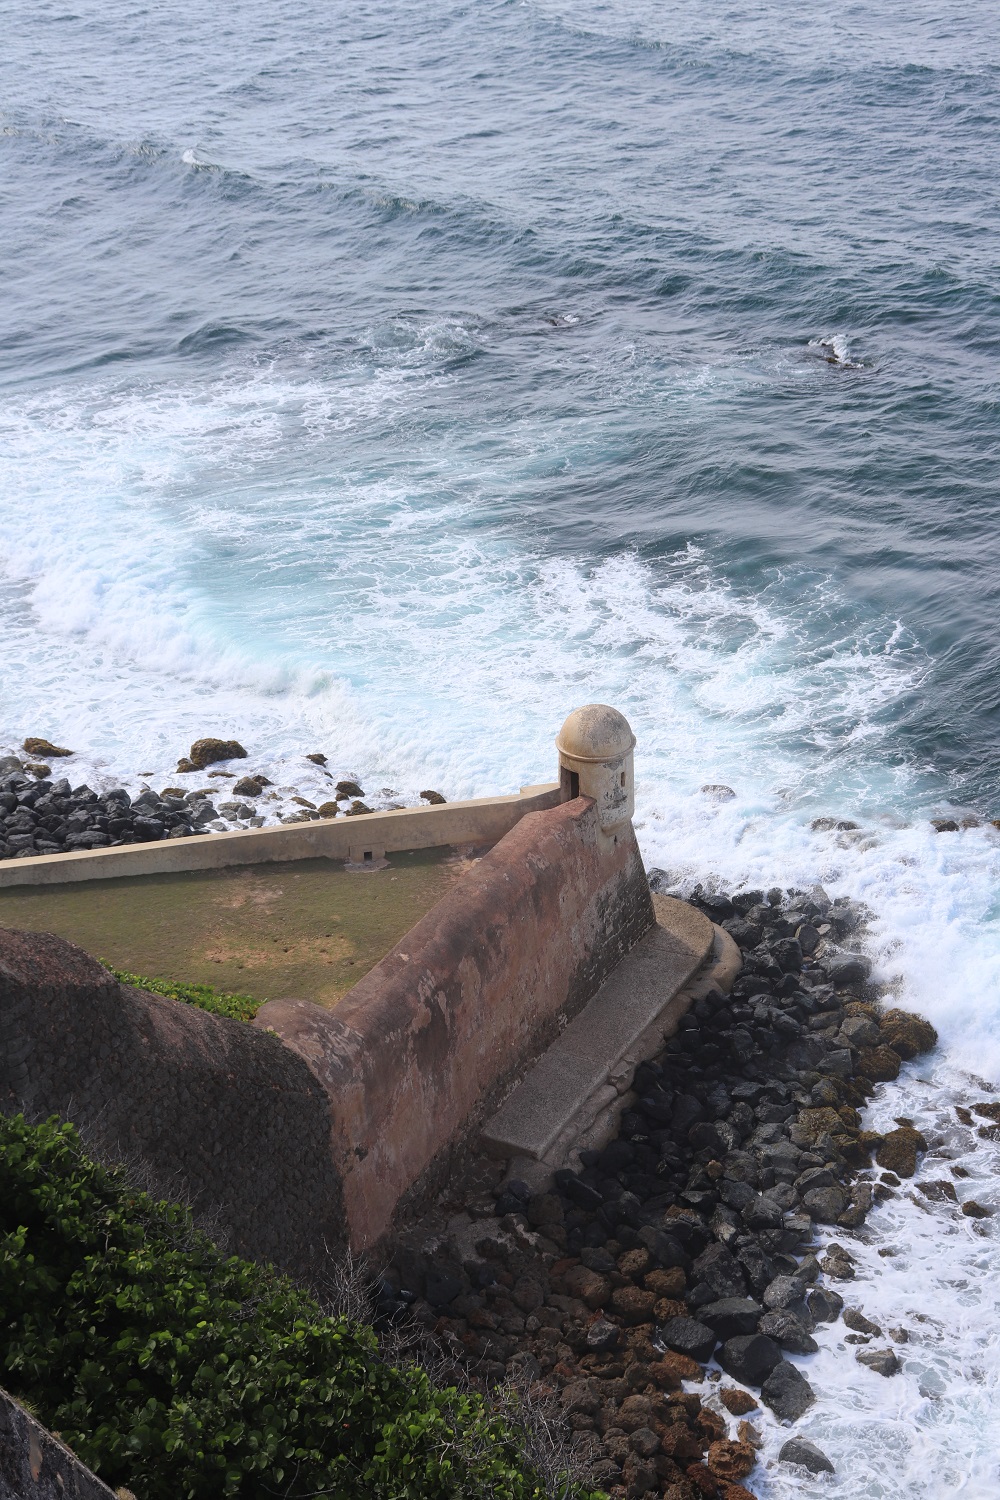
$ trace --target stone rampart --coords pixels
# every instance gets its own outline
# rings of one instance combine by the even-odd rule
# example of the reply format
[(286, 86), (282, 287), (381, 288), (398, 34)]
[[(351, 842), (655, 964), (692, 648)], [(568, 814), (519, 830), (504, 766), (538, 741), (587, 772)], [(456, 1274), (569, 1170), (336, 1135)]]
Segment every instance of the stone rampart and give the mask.
[(308, 1065), (329, 1097), (332, 1156), (343, 1185), (345, 1209), (354, 1248), (370, 1246), (387, 1231), (400, 1199), (419, 1190), (439, 1159), (492, 1111), (517, 1077), (586, 1002), (654, 921), (650, 894), (631, 823), (626, 819), (612, 835), (602, 830), (594, 800), (580, 796), (550, 810), (526, 815), (331, 1012), (301, 1000), (275, 1000), (260, 1008), (254, 1026), (273, 1029)]
[(101, 965), (74, 946), (54, 936), (0, 929), (0, 1107), (37, 1119), (56, 1114), (77, 1124), (101, 1157), (133, 1161), (155, 1191), (189, 1203), (235, 1250), (308, 1278), (315, 1273), (328, 1246), (334, 1253), (344, 1246), (341, 1188), (330, 1158), (327, 1097), (303, 1061), (271, 1035), (241, 1023), (119, 984)]
[(73, 1453), (4, 1390), (0, 1388), (0, 1500), (115, 1500), (114, 1493), (75, 1457)]
[(321, 857), (360, 864), (377, 860), (389, 852), (461, 845), (492, 845), (501, 839), (525, 814), (556, 805), (562, 798), (559, 783), (521, 788), (521, 793), (364, 814), (178, 839), (0, 861), (0, 887), (43, 886), (124, 877), (234, 867)]

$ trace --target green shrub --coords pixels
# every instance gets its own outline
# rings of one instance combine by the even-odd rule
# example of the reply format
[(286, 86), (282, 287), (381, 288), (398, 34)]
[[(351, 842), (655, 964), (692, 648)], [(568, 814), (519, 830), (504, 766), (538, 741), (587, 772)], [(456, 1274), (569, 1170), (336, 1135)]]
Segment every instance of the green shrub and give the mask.
[(372, 1330), (324, 1314), (308, 1295), (268, 1268), (225, 1255), (193, 1227), (188, 1211), (132, 1191), (122, 1174), (105, 1170), (84, 1156), (74, 1127), (54, 1119), (40, 1126), (0, 1115), (0, 1383), (25, 1400), (108, 1484), (128, 1486), (143, 1500), (328, 1496), (336, 1500), (447, 1500), (541, 1500), (546, 1487), (520, 1456), (518, 1437), (475, 1396), (435, 1387), (420, 1368), (394, 1368), (381, 1357)]
[(247, 1022), (252, 1021), (262, 1003), (247, 995), (222, 993), (206, 985), (185, 984), (159, 979), (152, 979), (118, 970), (105, 961), (104, 966), (122, 983), (137, 987), (165, 997), (192, 1004), (212, 1013)]

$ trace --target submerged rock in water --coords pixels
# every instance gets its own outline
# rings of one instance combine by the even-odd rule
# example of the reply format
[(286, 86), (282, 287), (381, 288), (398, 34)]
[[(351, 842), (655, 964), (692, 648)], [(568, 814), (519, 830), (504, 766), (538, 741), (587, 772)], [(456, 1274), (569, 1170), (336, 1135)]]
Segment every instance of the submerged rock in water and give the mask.
[(814, 1474), (823, 1472), (834, 1473), (835, 1469), (831, 1461), (818, 1447), (808, 1440), (796, 1437), (785, 1442), (779, 1452), (779, 1458), (781, 1462), (797, 1464)]
[(889, 1349), (878, 1350), (874, 1349), (862, 1348), (857, 1351), (856, 1356), (857, 1361), (875, 1372), (887, 1378), (899, 1372), (901, 1368), (901, 1362), (893, 1350)]
[(23, 743), (23, 749), (28, 755), (36, 757), (59, 758), (72, 756), (74, 752), (68, 748), (56, 746), (46, 739), (39, 737), (27, 737)]
[(724, 784), (705, 784), (700, 789), (702, 794), (708, 796), (712, 801), (723, 802), (735, 799), (736, 793), (732, 788)]
[(962, 1213), (967, 1217), (978, 1219), (984, 1219), (992, 1216), (993, 1210), (981, 1204), (973, 1198), (962, 1204)]

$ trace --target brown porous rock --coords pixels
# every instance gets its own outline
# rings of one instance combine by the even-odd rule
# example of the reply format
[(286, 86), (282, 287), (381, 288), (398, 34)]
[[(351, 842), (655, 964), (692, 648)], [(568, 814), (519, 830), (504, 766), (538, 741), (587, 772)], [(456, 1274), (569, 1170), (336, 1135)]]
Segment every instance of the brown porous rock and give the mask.
[(927, 1141), (920, 1132), (910, 1126), (901, 1126), (883, 1136), (876, 1149), (875, 1158), (878, 1165), (902, 1178), (913, 1177), (917, 1166), (917, 1153), (927, 1151)]
[(885, 1082), (894, 1081), (898, 1076), (901, 1064), (900, 1055), (894, 1048), (884, 1045), (860, 1048), (858, 1056), (858, 1071), (873, 1082)]
[(755, 1452), (750, 1445), (726, 1439), (713, 1442), (709, 1447), (706, 1461), (709, 1470), (719, 1478), (732, 1481), (737, 1481), (747, 1476), (754, 1466), (756, 1459)]
[(758, 1409), (758, 1402), (750, 1393), (737, 1387), (721, 1386), (718, 1393), (721, 1401), (730, 1414), (738, 1417), (746, 1415), (750, 1411)]
[(921, 1017), (899, 1009), (891, 1009), (881, 1017), (880, 1023), (883, 1039), (904, 1061), (931, 1050), (937, 1045), (938, 1035), (933, 1026)]
[(72, 750), (52, 744), (49, 740), (39, 737), (27, 737), (23, 743), (23, 748), (26, 753), (32, 756), (51, 758), (61, 758), (70, 756), (74, 754)]

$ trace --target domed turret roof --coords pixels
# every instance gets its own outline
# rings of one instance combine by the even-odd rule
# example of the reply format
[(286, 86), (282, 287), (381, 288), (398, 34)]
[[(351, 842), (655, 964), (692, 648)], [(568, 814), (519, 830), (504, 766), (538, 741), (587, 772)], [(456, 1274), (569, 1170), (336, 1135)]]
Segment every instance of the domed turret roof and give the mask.
[(569, 758), (585, 762), (607, 762), (623, 758), (637, 743), (628, 722), (618, 710), (603, 704), (592, 704), (577, 709), (567, 717), (556, 740), (556, 748)]

